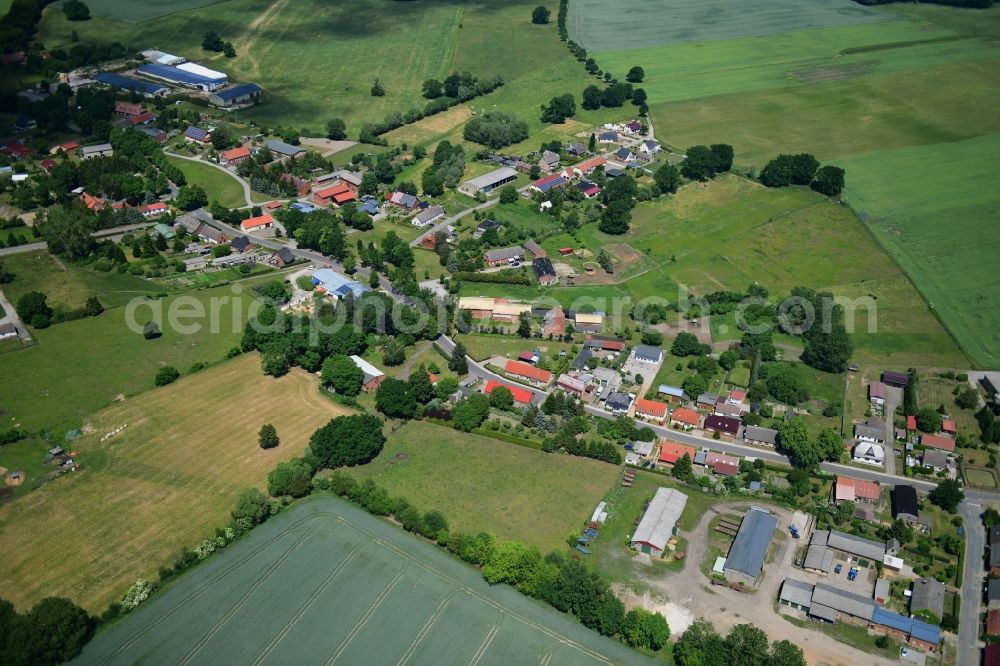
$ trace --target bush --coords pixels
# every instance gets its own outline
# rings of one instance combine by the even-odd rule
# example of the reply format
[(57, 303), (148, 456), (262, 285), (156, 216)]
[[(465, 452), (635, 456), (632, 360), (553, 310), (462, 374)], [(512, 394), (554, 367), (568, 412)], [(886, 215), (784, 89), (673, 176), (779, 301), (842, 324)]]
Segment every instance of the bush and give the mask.
[(528, 124), (513, 115), (502, 112), (486, 112), (469, 120), (466, 124), (462, 136), (467, 140), (496, 149), (522, 141), (528, 137)]
[(280, 439), (276, 431), (276, 429), (272, 424), (267, 423), (260, 428), (258, 441), (261, 449), (269, 449), (277, 447), (280, 443)]
[(163, 334), (158, 324), (151, 321), (144, 326), (143, 331), (143, 335), (146, 340), (150, 340), (158, 338)]
[(170, 384), (177, 380), (180, 375), (179, 371), (171, 366), (166, 366), (159, 369), (156, 374), (154, 382), (156, 386), (165, 386)]

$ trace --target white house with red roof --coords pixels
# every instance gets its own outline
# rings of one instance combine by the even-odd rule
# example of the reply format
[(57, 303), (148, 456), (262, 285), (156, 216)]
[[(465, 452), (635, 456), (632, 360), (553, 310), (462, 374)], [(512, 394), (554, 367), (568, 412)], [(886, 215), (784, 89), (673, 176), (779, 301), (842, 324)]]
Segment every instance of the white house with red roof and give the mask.
[(247, 233), (259, 232), (273, 227), (275, 223), (274, 218), (268, 214), (252, 217), (242, 221), (240, 227), (242, 232)]

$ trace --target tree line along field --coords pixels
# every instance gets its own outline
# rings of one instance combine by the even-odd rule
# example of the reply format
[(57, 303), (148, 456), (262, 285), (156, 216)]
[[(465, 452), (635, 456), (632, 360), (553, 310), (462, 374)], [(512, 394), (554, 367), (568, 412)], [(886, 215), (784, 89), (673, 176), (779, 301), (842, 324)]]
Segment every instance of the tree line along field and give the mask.
[(552, 454), (428, 423), (411, 421), (392, 433), (379, 457), (367, 465), (350, 469), (349, 473), (360, 480), (370, 478), (427, 511), (432, 508), (442, 511), (453, 530), (473, 534), (484, 531), (499, 537), (534, 545), (544, 552), (561, 547), (570, 534), (580, 530), (618, 474), (617, 467), (596, 460)]
[(207, 663), (467, 663), (622, 664), (655, 663), (652, 659), (589, 630), (570, 617), (543, 606), (505, 585), (489, 587), (479, 572), (431, 544), (334, 497), (316, 497), (303, 502), (255, 529), (249, 536), (216, 555), (92, 641), (77, 661), (82, 664), (118, 664), (161, 661), (183, 655), (183, 659)]
[[(847, 197), (879, 243), (899, 262), (913, 286), (882, 278), (867, 281), (862, 289), (891, 293), (893, 302), (880, 302), (880, 329), (888, 322), (890, 335), (875, 334), (860, 342), (882, 355), (904, 349), (934, 365), (946, 361), (954, 344), (923, 336), (924, 324), (934, 318), (923, 299), (930, 301), (951, 337), (976, 366), (995, 367), (1000, 351), (993, 314), (998, 310), (996, 282), (989, 260), (996, 252), (988, 226), (997, 213), (985, 155), (994, 148), (1000, 120), (992, 111), (1000, 100), (1000, 81), (994, 76), (1000, 57), (995, 35), (1000, 33), (1000, 8), (984, 10), (910, 6), (868, 9), (892, 20), (813, 27), (808, 21), (788, 23), (783, 29), (761, 25), (753, 36), (742, 33), (740, 15), (723, 13), (706, 35), (686, 16), (665, 14), (661, 20), (671, 28), (656, 45), (628, 40), (609, 23), (604, 29), (622, 38), (616, 47), (597, 34), (589, 46), (600, 66), (619, 74), (636, 63), (644, 66), (657, 137), (678, 146), (725, 141), (734, 145), (738, 169), (757, 168), (780, 152), (807, 152), (847, 168)], [(713, 269), (697, 264), (679, 279), (717, 279), (718, 256)], [(665, 275), (647, 274), (658, 289), (670, 286)], [(835, 263), (851, 265), (862, 259), (842, 256)], [(908, 316), (919, 309), (921, 324), (910, 324)], [(731, 35), (722, 32), (731, 23)]]
[[(99, 613), (138, 578), (155, 579), (159, 566), (169, 565), (183, 546), (194, 547), (200, 540), (214, 536), (214, 529), (225, 524), (239, 492), (249, 486), (260, 486), (276, 463), (302, 453), (314, 429), (347, 410), (320, 395), (315, 378), (297, 369), (278, 380), (262, 374), (258, 355), (250, 354), (182, 378), (170, 386), (150, 391), (96, 413), (85, 422), (86, 433), (72, 444), (82, 468), (14, 501), (0, 505), (1, 556), (5, 564), (0, 576), (4, 597), (23, 610), (45, 596), (65, 596), (92, 612)], [(257, 431), (264, 422), (274, 423), (282, 444), (266, 451), (258, 446)], [(101, 442), (103, 435), (127, 424), (120, 434)]]

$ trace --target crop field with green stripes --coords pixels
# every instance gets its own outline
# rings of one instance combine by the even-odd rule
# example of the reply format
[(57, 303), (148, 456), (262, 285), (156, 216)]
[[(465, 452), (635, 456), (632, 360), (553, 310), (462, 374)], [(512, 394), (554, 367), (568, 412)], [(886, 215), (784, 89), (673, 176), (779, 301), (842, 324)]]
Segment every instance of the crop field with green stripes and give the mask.
[(489, 587), (477, 570), (453, 558), (444, 551), (335, 497), (313, 498), (271, 519), (243, 540), (210, 559), (89, 643), (78, 660), (82, 664), (118, 664), (171, 662), (265, 664), (385, 664), (392, 663), (477, 664), (634, 664), (654, 662), (620, 644), (590, 631), (571, 618), (542, 605), (505, 586)]

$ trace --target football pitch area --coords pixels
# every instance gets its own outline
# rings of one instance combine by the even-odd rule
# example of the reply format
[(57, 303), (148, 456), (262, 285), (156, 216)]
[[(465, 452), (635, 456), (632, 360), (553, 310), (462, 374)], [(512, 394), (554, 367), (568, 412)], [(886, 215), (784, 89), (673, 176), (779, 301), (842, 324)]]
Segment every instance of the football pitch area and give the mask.
[(275, 517), (242, 540), (204, 563), (120, 622), (97, 636), (85, 649), (77, 664), (174, 663), (292, 663), (575, 664), (655, 663), (649, 659), (504, 586), (490, 587), (477, 570), (456, 560), (441, 549), (334, 497), (314, 497)]

